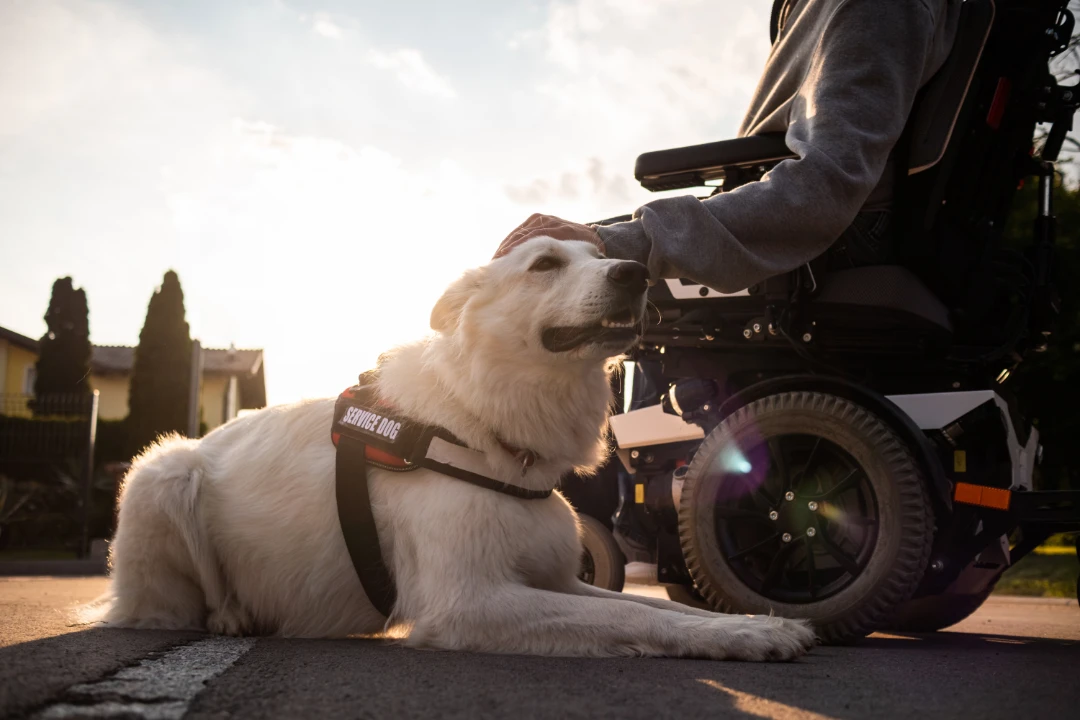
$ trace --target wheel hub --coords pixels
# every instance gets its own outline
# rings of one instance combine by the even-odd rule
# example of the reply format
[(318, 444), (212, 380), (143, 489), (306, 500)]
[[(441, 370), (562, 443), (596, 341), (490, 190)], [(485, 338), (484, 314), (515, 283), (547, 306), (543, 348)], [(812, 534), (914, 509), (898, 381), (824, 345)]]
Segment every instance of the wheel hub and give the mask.
[(785, 499), (774, 510), (777, 515), (776, 523), (779, 530), (790, 534), (794, 540), (807, 534), (808, 529), (813, 528), (817, 522), (816, 513), (810, 510), (806, 502), (800, 502), (798, 496), (793, 500), (789, 501)]
[(877, 534), (877, 505), (868, 478), (853, 457), (836, 444), (813, 435), (784, 435), (760, 440), (757, 447), (743, 449), (746, 462), (724, 472), (726, 479), (717, 498), (716, 530), (720, 548), (730, 567), (747, 585), (771, 600), (793, 603), (814, 602), (838, 593), (853, 582), (869, 561)]

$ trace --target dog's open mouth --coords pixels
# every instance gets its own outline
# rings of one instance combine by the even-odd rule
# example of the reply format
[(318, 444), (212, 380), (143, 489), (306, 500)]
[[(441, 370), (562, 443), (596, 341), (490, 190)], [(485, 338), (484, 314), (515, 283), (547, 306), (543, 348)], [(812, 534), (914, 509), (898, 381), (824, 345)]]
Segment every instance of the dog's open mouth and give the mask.
[(545, 329), (542, 333), (542, 342), (546, 350), (554, 353), (565, 352), (587, 345), (601, 345), (621, 351), (627, 349), (639, 339), (641, 331), (641, 322), (634, 320), (628, 311), (603, 319), (594, 325), (554, 327)]

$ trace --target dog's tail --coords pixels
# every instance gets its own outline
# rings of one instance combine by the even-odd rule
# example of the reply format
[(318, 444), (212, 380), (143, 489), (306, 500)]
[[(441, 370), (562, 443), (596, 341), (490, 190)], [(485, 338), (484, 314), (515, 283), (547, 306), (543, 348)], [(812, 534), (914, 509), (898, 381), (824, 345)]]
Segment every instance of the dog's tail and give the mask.
[(136, 459), (124, 480), (120, 495), (117, 531), (110, 548), (110, 586), (106, 594), (76, 611), (78, 620), (84, 623), (103, 622), (109, 625), (129, 627), (181, 628), (201, 626), (208, 602), (215, 605), (224, 597), (225, 589), (216, 555), (206, 533), (198, 511), (200, 490), (206, 476), (205, 460), (199, 450), (197, 441), (171, 435), (159, 439)]

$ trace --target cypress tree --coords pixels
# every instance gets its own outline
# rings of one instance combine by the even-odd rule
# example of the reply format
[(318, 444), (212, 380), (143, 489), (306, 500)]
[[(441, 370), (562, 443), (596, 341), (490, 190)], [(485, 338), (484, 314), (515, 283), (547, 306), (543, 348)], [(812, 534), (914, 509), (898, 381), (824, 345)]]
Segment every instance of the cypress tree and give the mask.
[(33, 391), (37, 399), (34, 406), (41, 413), (62, 413), (65, 408), (74, 409), (78, 406), (68, 403), (54, 396), (89, 393), (89, 383), (91, 348), (89, 337), (88, 306), (84, 289), (74, 289), (71, 276), (54, 281), (49, 306), (44, 318), (49, 330), (40, 338), (39, 355), (36, 364), (36, 374)]
[(160, 435), (169, 432), (185, 432), (187, 425), (191, 354), (192, 345), (185, 316), (183, 294), (177, 274), (170, 270), (165, 275), (162, 283), (151, 298), (146, 318), (134, 356), (133, 372), (130, 384), (128, 425), (129, 435), (134, 447), (143, 448)]

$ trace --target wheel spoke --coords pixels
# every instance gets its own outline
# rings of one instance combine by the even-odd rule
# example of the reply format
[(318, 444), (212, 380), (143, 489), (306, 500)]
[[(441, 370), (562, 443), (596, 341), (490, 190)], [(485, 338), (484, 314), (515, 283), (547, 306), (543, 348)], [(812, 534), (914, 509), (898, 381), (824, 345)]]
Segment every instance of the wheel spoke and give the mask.
[(780, 537), (780, 533), (776, 533), (769, 537), (728, 557), (728, 560), (738, 560), (775, 541)]
[(739, 519), (754, 520), (760, 521), (766, 523), (772, 523), (767, 516), (759, 512), (755, 512), (726, 506), (718, 505), (715, 509), (716, 516), (726, 520), (735, 520)]
[(767, 440), (767, 447), (770, 459), (780, 481), (781, 493), (792, 489), (792, 479), (778, 438), (774, 437)]
[(764, 478), (760, 484), (755, 484), (752, 478), (747, 475), (746, 482), (750, 496), (755, 505), (767, 512), (777, 507), (778, 502), (764, 486)]
[(859, 574), (861, 569), (855, 559), (848, 555), (841, 547), (837, 545), (823, 532), (818, 532), (823, 546), (831, 557), (839, 563), (844, 570), (854, 576)]
[(858, 468), (852, 470), (840, 481), (830, 489), (813, 496), (805, 496), (811, 500), (818, 500), (829, 499), (836, 495), (841, 494), (856, 486), (860, 479)]
[(810, 473), (819, 448), (821, 443), (821, 438), (817, 437), (809, 455), (801, 471), (798, 475), (800, 484)]
[(761, 587), (762, 594), (767, 593), (776, 583), (781, 577), (786, 566), (787, 560), (797, 545), (794, 543), (787, 543), (780, 549), (774, 557), (762, 582)]
[(815, 580), (816, 566), (814, 558), (814, 552), (813, 537), (808, 535), (804, 537), (807, 560), (808, 586), (811, 599), (816, 599), (817, 595), (817, 588)]

